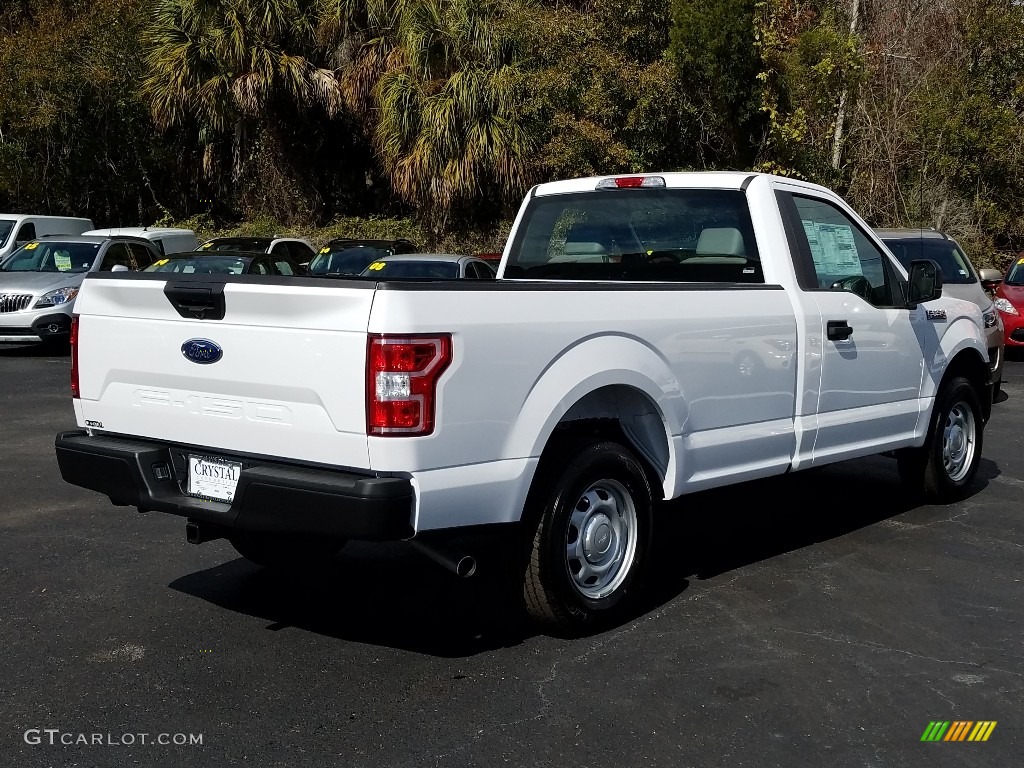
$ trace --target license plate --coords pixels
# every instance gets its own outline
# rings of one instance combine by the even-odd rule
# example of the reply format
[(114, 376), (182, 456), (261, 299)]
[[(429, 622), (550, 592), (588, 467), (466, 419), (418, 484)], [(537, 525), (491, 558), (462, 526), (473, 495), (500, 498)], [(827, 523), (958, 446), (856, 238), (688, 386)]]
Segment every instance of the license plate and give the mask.
[(241, 463), (194, 455), (189, 455), (189, 472), (188, 491), (190, 495), (230, 502), (233, 500), (241, 471)]

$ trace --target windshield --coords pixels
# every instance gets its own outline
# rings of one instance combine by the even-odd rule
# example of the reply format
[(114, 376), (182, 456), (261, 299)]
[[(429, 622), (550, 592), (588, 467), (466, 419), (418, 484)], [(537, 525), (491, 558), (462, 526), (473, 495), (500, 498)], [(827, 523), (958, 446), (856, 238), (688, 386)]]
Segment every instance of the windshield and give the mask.
[(371, 263), (392, 255), (393, 251), (374, 247), (360, 246), (338, 246), (334, 248), (328, 247), (322, 248), (309, 265), (309, 273), (317, 275), (329, 274), (346, 275), (358, 275)]
[(459, 265), (455, 262), (431, 261), (377, 261), (370, 264), (361, 274), (365, 276), (377, 277), (385, 279), (398, 278), (457, 278), (459, 274)]
[(205, 243), (195, 250), (200, 251), (211, 250), (237, 252), (266, 252), (271, 243), (271, 239), (261, 238), (219, 238)]
[(0, 220), (0, 248), (5, 247), (16, 223), (14, 220)]
[(1010, 270), (1004, 282), (1011, 285), (1020, 285), (1024, 284), (1024, 258), (1017, 261)]
[(532, 200), (512, 245), (504, 276), (508, 278), (537, 278), (679, 282), (764, 282), (744, 192), (734, 190), (654, 189), (623, 189), (536, 197)]
[(944, 284), (970, 284), (978, 282), (968, 258), (952, 240), (916, 238), (893, 239), (883, 239), (884, 243), (904, 267), (909, 270), (912, 260), (929, 259), (937, 263), (940, 268)]
[(73, 243), (32, 241), (26, 244), (12, 254), (0, 267), (0, 271), (9, 272), (35, 272), (80, 273), (88, 271), (92, 266), (100, 246), (100, 243)]
[(251, 260), (247, 258), (236, 258), (228, 256), (202, 255), (201, 256), (176, 259), (161, 259), (145, 269), (144, 272), (156, 272), (190, 274), (233, 274), (238, 275), (246, 273), (247, 268)]

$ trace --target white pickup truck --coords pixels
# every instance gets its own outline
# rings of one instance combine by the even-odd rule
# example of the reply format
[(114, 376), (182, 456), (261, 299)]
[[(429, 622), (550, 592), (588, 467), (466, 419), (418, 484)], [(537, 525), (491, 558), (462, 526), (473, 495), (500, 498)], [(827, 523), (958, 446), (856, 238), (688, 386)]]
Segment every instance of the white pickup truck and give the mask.
[(930, 260), (903, 269), (859, 217), (828, 189), (784, 178), (746, 173), (669, 173), (554, 182), (533, 188), (519, 211), (495, 281), (395, 281), (197, 274), (91, 274), (79, 294), (74, 331), (72, 389), (79, 430), (58, 435), (55, 449), (64, 480), (106, 494), (114, 504), (181, 515), (193, 543), (225, 537), (246, 557), (263, 564), (333, 555), (346, 540), (409, 540), (463, 575), (476, 564), (450, 545), (452, 532), (505, 523), (521, 598), (530, 616), (561, 631), (576, 631), (619, 618), (648, 564), (654, 504), (688, 493), (876, 453), (894, 455), (903, 480), (941, 502), (963, 495), (976, 474), (991, 406), (991, 379), (981, 313), (975, 304), (941, 297), (941, 274)]

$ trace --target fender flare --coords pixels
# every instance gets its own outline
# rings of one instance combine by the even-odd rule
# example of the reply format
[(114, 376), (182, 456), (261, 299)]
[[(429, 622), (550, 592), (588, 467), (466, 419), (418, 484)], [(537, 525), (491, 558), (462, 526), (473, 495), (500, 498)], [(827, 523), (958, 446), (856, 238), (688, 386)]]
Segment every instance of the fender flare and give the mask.
[(605, 387), (624, 386), (636, 390), (645, 396), (661, 420), (668, 449), (666, 480), (675, 477), (678, 460), (672, 437), (681, 434), (683, 425), (678, 415), (686, 413), (684, 393), (667, 360), (647, 343), (635, 337), (622, 334), (602, 334), (584, 338), (563, 350), (539, 375), (529, 390), (513, 429), (506, 440), (501, 454), (507, 458), (539, 457), (559, 424), (572, 407), (589, 394)]

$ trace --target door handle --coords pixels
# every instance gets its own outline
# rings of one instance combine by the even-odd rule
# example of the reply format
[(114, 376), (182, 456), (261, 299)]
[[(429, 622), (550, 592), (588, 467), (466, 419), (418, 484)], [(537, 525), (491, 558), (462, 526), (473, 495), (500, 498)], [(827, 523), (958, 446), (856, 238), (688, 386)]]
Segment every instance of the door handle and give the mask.
[(841, 341), (849, 339), (853, 333), (853, 328), (844, 320), (831, 320), (826, 323), (827, 339), (833, 341)]

